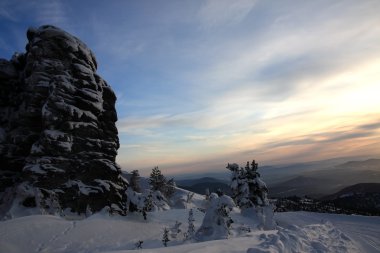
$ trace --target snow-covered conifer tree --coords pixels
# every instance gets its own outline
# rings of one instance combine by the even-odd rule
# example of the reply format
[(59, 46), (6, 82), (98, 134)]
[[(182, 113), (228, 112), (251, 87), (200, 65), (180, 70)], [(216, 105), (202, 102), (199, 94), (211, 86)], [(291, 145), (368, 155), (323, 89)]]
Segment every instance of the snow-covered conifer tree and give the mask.
[(235, 201), (237, 204), (240, 193), (239, 190), (239, 165), (235, 163), (231, 164), (228, 163), (227, 167), (225, 167), (231, 171), (231, 181), (230, 186), (232, 195), (231, 196)]
[(248, 161), (244, 169), (239, 169), (239, 167), (236, 163), (232, 164), (228, 164), (227, 168), (232, 172), (231, 179), (231, 185), (232, 196), (238, 206), (248, 208), (252, 206), (252, 203), (259, 206), (264, 206), (268, 204), (267, 194), (268, 190), (264, 182), (260, 178), (260, 174), (257, 172), (258, 168), (258, 164), (253, 160), (250, 167), (250, 165)]
[(232, 209), (235, 205), (233, 199), (226, 195), (219, 196), (215, 193), (210, 194), (210, 204), (206, 211), (202, 224), (198, 231), (196, 232), (195, 237), (197, 240), (204, 241), (208, 240), (225, 239), (229, 237), (230, 231), (230, 227), (233, 222), (229, 214)]
[(253, 160), (250, 167), (248, 162), (247, 161), (246, 174), (247, 181), (249, 188), (249, 195), (250, 199), (255, 205), (260, 206), (265, 206), (269, 204), (269, 202), (267, 196), (268, 190), (266, 185), (260, 178), (260, 174), (257, 172), (258, 168), (258, 164)]
[(248, 182), (244, 169), (241, 168), (239, 172), (238, 183), (239, 181), (239, 193), (238, 206), (243, 209), (245, 209), (253, 207), (253, 204), (251, 200), (250, 199), (250, 194)]
[(250, 167), (248, 162), (245, 170), (249, 191), (249, 200), (253, 203), (256, 208), (255, 209), (256, 214), (260, 221), (260, 225), (259, 226), (265, 229), (272, 229), (276, 227), (275, 222), (273, 218), (274, 214), (274, 207), (270, 203), (267, 196), (268, 192), (268, 189), (266, 185), (260, 178), (260, 174), (258, 171), (258, 163), (253, 160)]
[(157, 210), (167, 210), (171, 208), (168, 204), (168, 198), (169, 198), (174, 194), (175, 188), (175, 183), (173, 178), (173, 180), (169, 180), (169, 184), (166, 179), (161, 172), (157, 166), (152, 169), (152, 171), (149, 180), (149, 181), (151, 188), (152, 193), (153, 207)]
[(232, 172), (231, 179), (231, 187), (232, 195), (234, 199), (236, 204), (241, 208), (242, 214), (250, 216), (254, 216), (259, 218), (260, 222), (259, 226), (265, 229), (271, 229), (275, 227), (275, 223), (273, 219), (274, 212), (273, 211), (273, 206), (269, 202), (267, 196), (268, 190), (265, 183), (260, 179), (260, 173), (258, 173), (258, 164), (253, 160), (251, 164), (248, 161), (244, 169), (239, 169), (239, 166), (236, 164), (228, 164), (227, 168)]
[(158, 167), (159, 166), (157, 166), (153, 168), (151, 173), (150, 175), (149, 182), (153, 191), (163, 191), (166, 185), (166, 179), (162, 174)]
[[(249, 189), (248, 185), (245, 171), (241, 168), (239, 170), (239, 165), (235, 163), (231, 164), (228, 164), (227, 167), (232, 173), (231, 174), (231, 181), (230, 186), (232, 194), (232, 198), (233, 198), (237, 206), (241, 207), (242, 208), (249, 208), (253, 206), (252, 202), (249, 199)], [(249, 163), (248, 166), (249, 168)]]

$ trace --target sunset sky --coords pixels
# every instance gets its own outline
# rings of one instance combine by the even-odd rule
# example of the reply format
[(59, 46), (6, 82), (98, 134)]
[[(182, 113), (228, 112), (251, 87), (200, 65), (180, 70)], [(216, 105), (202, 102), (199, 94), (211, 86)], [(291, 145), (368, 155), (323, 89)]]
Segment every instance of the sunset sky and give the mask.
[(145, 176), (156, 164), (167, 174), (224, 169), (226, 162), (243, 163), (254, 158), (261, 164), (278, 164), (325, 159), (335, 157), (365, 155), (380, 157), (380, 1), (351, 0), (275, 1), (233, 0), (121, 1), (32, 1), (0, 0), (0, 57), (10, 59), (14, 51), (25, 52), (27, 27), (48, 24), (55, 25), (78, 37), (92, 49), (99, 63), (98, 72), (113, 88), (118, 98), (117, 105), (120, 146), (117, 162), (126, 170), (138, 169)]

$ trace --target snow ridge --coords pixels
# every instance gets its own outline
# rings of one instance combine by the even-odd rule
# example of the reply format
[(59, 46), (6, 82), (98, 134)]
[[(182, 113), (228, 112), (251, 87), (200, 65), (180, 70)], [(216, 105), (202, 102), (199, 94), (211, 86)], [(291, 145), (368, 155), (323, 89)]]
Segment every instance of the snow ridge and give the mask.
[(255, 248), (248, 249), (246, 253), (269, 252), (277, 252), (281, 253), (294, 252), (334, 252), (338, 253), (349, 252), (358, 252), (358, 249), (351, 239), (335, 227), (329, 222), (325, 222), (321, 224), (314, 224), (301, 227), (295, 226), (295, 225), (285, 229), (280, 227), (276, 234), (261, 234), (260, 239), (264, 241)]
[[(297, 212), (293, 213), (283, 213), (277, 218), (282, 223), (292, 223), (296, 217), (309, 224), (280, 227), (271, 231), (253, 230), (243, 235), (233, 235), (228, 239), (199, 242), (182, 240), (179, 232), (175, 238), (171, 236), (166, 248), (162, 243), (161, 238), (165, 227), (176, 227), (184, 232), (189, 210), (183, 209), (174, 209), (169, 211), (155, 212), (148, 216), (148, 220), (144, 221), (140, 215), (134, 214), (124, 217), (116, 216), (110, 217), (108, 213), (98, 213), (86, 219), (74, 221), (48, 215), (37, 215), (18, 218), (1, 222), (0, 231), (0, 249), (8, 253), (31, 252), (50, 252), (63, 253), (84, 252), (121, 253), (136, 252), (136, 242), (143, 241), (142, 248), (138, 252), (188, 253), (193, 252), (222, 253), (287, 253), (300, 252), (355, 253), (359, 252), (374, 253), (379, 251), (377, 249), (355, 237), (355, 233), (360, 232), (360, 237), (375, 238), (380, 234), (380, 217), (368, 217)], [(201, 224), (204, 213), (194, 210), (194, 224), (197, 229)], [(236, 224), (243, 222), (244, 216), (234, 215)]]

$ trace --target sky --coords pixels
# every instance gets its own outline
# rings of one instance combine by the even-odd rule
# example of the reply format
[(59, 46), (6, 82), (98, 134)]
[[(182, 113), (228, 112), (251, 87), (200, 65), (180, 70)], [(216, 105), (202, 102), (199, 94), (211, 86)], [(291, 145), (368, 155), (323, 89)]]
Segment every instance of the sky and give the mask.
[(120, 147), (117, 161), (124, 170), (138, 169), (144, 176), (156, 165), (165, 173), (170, 174), (223, 170), (228, 162), (244, 163), (255, 158), (261, 165), (293, 163), (347, 156), (380, 156), (380, 1), (360, 0), (315, 0), (311, 1), (295, 0), (179, 0), (175, 1), (149, 0), (134, 1), (130, 0), (86, 1), (58, 0), (34, 1), (0, 0), (0, 57), (10, 59), (14, 52), (25, 52), (27, 28), (48, 24), (55, 25), (78, 37), (90, 47), (98, 61), (98, 72), (111, 86), (116, 93)]

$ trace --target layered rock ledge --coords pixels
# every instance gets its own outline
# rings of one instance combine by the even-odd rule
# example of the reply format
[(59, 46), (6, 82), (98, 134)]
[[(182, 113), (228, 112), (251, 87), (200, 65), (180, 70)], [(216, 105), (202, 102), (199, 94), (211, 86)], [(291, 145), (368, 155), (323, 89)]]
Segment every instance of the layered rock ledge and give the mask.
[(88, 47), (77, 38), (56, 27), (50, 26), (43, 26), (37, 29), (30, 28), (27, 32), (28, 42), (26, 46), (26, 53), (14, 55), (11, 60), (0, 59), (0, 193), (2, 209), (11, 208), (15, 203), (28, 207), (37, 207), (50, 210), (54, 205), (63, 210), (68, 208), (75, 212), (82, 213), (89, 210), (97, 211), (107, 206), (116, 212), (124, 213), (125, 191), (127, 183), (121, 176), (121, 171), (115, 161), (119, 146), (118, 133), (115, 123), (117, 119), (115, 107), (116, 96), (109, 85), (96, 73), (97, 63), (94, 55)]

